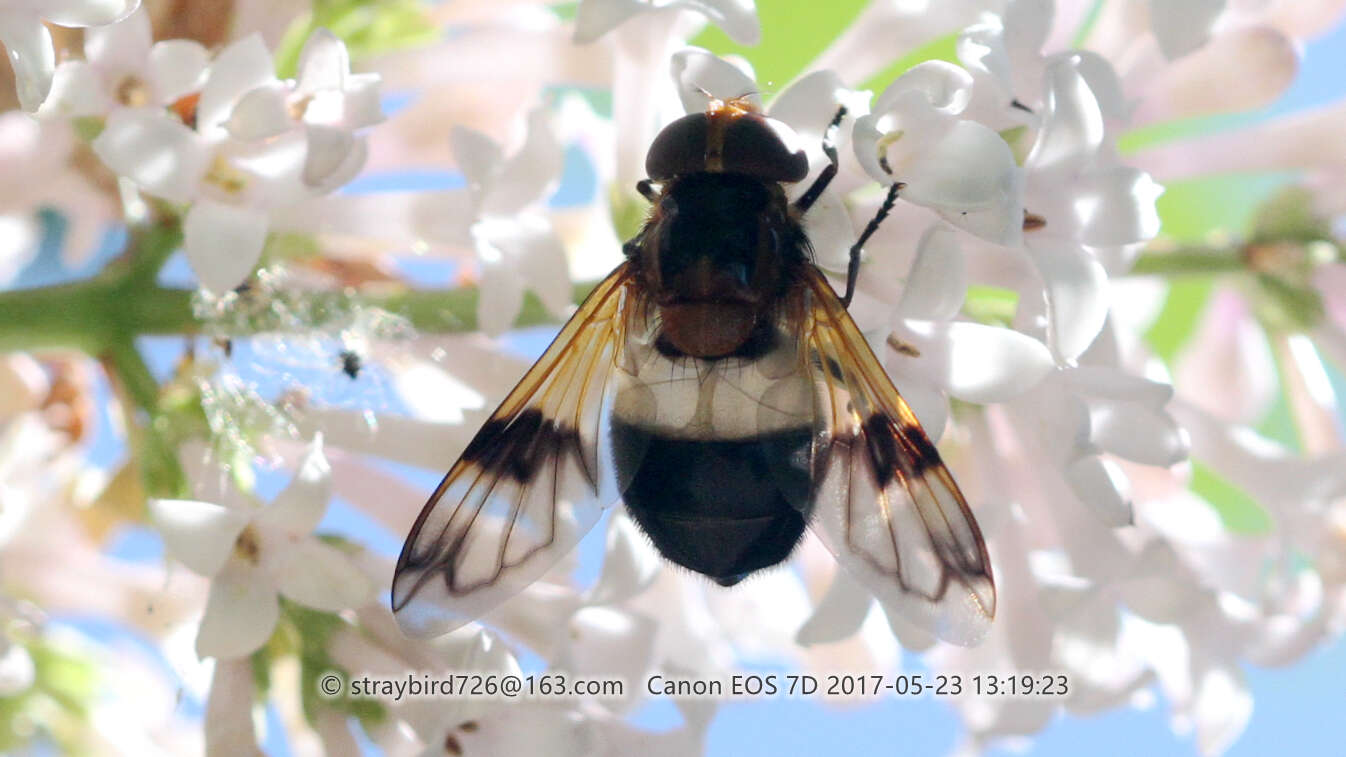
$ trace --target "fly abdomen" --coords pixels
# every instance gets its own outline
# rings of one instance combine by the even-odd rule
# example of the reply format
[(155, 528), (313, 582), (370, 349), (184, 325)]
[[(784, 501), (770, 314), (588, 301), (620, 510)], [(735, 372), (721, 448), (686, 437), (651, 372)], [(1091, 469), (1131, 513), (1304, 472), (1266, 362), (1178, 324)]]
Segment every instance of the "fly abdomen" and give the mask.
[(775, 431), (757, 436), (732, 440), (675, 438), (612, 418), (613, 453), (620, 481), (626, 482), (623, 499), (632, 517), (667, 559), (709, 577), (724, 586), (733, 585), (751, 573), (785, 561), (799, 541), (806, 526), (811, 485), (809, 463), (812, 427)]

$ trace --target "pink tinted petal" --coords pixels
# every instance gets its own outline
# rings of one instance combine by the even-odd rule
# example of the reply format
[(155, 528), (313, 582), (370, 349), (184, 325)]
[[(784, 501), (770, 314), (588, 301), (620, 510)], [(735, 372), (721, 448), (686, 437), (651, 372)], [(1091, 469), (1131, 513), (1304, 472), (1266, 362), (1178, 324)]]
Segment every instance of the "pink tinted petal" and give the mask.
[(217, 295), (226, 293), (244, 282), (249, 276), (259, 260), (267, 234), (267, 218), (263, 212), (201, 199), (189, 210), (183, 223), (185, 253), (202, 286)]
[(172, 102), (188, 94), (199, 90), (204, 80), (209, 58), (207, 50), (199, 43), (193, 40), (175, 39), (158, 42), (150, 49), (147, 73), (153, 83), (158, 97), (162, 102)]
[(28, 112), (36, 112), (51, 89), (55, 66), (55, 57), (50, 34), (37, 13), (20, 10), (10, 10), (0, 9), (0, 41), (5, 47), (16, 78), (17, 95), (21, 107)]
[(152, 43), (152, 32), (148, 10), (140, 9), (115, 24), (92, 27), (85, 32), (84, 41), (85, 57), (89, 62), (110, 73), (138, 73), (144, 68)]
[(1295, 42), (1276, 29), (1269, 27), (1247, 27), (1221, 34), (1197, 52), (1173, 63), (1146, 91), (1135, 118), (1138, 123), (1148, 123), (1200, 116), (1249, 111), (1269, 105), (1289, 87), (1299, 68), (1299, 53)]
[(310, 607), (333, 612), (359, 606), (370, 599), (374, 588), (369, 578), (346, 553), (339, 549), (312, 538), (306, 538), (286, 546), (282, 554), (268, 556), (267, 562), (276, 587), (285, 597)]
[(212, 581), (206, 608), (196, 639), (196, 650), (199, 657), (215, 657), (222, 660), (242, 657), (261, 647), (271, 635), (279, 616), (279, 607), (275, 586), (271, 577), (257, 567), (236, 559), (227, 563)]
[(258, 514), (257, 523), (260, 527), (275, 529), (286, 534), (297, 536), (305, 536), (312, 532), (324, 516), (332, 491), (331, 468), (323, 453), (321, 433), (314, 438), (289, 485), (277, 495), (275, 499)]
[(237, 538), (249, 521), (251, 512), (200, 501), (150, 499), (147, 504), (150, 519), (164, 540), (167, 551), (176, 559), (198, 574), (209, 577), (218, 573), (232, 552)]
[(1066, 480), (1080, 501), (1102, 520), (1105, 525), (1115, 528), (1132, 524), (1133, 515), (1129, 492), (1129, 483), (1124, 474), (1116, 464), (1095, 456), (1085, 456), (1070, 464), (1064, 471)]
[(1074, 243), (1045, 239), (1029, 243), (1027, 250), (1043, 280), (1047, 300), (1048, 334), (1050, 344), (1063, 361), (1074, 361), (1089, 347), (1101, 331), (1109, 311), (1108, 280), (1102, 265), (1085, 250)]
[(275, 81), (273, 60), (260, 35), (252, 34), (229, 45), (215, 59), (210, 67), (198, 106), (197, 115), (198, 130), (207, 133), (227, 120), (236, 101), (247, 92)]
[(112, 112), (105, 127), (92, 144), (93, 149), (113, 172), (133, 180), (150, 193), (175, 202), (188, 202), (195, 195), (210, 158), (207, 148), (195, 132), (157, 108), (129, 108)]
[(1277, 387), (1274, 357), (1265, 335), (1239, 293), (1221, 288), (1211, 299), (1194, 334), (1178, 357), (1175, 369), (1175, 383), (1186, 400), (1227, 421), (1242, 423), (1255, 423), (1269, 407)]
[(709, 97), (726, 100), (747, 96), (748, 101), (760, 107), (761, 99), (757, 85), (750, 72), (746, 72), (733, 64), (700, 48), (687, 48), (674, 54), (671, 63), (671, 71), (684, 109), (689, 113), (703, 112), (706, 108)]
[(237, 755), (241, 757), (263, 757), (263, 753), (258, 746), (252, 714), (255, 694), (254, 671), (251, 661), (246, 659), (220, 659), (215, 664), (206, 706), (204, 730), (206, 755)]
[(1053, 369), (1053, 360), (1046, 346), (1031, 337), (1009, 329), (965, 322), (939, 323), (909, 320), (900, 323), (895, 335), (919, 349), (920, 357), (895, 356), (890, 363), (907, 366), (903, 370), (926, 376), (960, 399), (977, 403), (1000, 402), (1027, 391), (1045, 377)]
[(1150, 0), (1150, 24), (1164, 55), (1170, 59), (1182, 57), (1204, 45), (1216, 20), (1225, 7), (1225, 0)]
[(1103, 401), (1090, 402), (1091, 438), (1098, 446), (1123, 458), (1143, 464), (1168, 467), (1187, 458), (1191, 444), (1186, 429), (1180, 428), (1170, 415), (1134, 403)]
[(936, 224), (930, 227), (922, 237), (897, 309), (898, 317), (940, 321), (953, 319), (961, 308), (967, 291), (967, 273), (965, 260), (955, 233)]

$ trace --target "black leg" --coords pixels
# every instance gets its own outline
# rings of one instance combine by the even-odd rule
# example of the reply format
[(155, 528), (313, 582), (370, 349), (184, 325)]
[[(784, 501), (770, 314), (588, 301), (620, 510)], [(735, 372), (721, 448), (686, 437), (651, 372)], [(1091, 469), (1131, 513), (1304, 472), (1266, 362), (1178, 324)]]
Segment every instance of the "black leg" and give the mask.
[(658, 191), (654, 188), (652, 180), (644, 179), (637, 182), (636, 189), (647, 201), (654, 203), (658, 195)]
[(795, 201), (794, 206), (800, 214), (806, 212), (817, 200), (838, 171), (838, 156), (835, 144), (835, 134), (841, 121), (847, 113), (846, 108), (841, 106), (825, 131), (822, 148), (830, 162), (815, 181), (799, 199)]
[(850, 249), (845, 293), (842, 299), (843, 306), (848, 307), (852, 299), (857, 281), (862, 249), (867, 240), (875, 233), (880, 224), (891, 212), (900, 191), (905, 185), (899, 181), (890, 186), (885, 199), (875, 216), (867, 225), (860, 236)]

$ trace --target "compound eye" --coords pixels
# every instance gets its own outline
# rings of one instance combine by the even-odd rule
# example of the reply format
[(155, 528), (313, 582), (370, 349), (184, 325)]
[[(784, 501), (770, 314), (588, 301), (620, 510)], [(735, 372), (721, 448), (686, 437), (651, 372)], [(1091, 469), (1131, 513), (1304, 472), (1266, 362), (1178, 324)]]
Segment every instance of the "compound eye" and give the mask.
[(731, 120), (724, 131), (722, 167), (725, 172), (744, 174), (775, 182), (799, 182), (808, 175), (808, 160), (797, 133), (783, 122), (755, 114), (746, 114)]
[(647, 152), (646, 167), (647, 176), (654, 181), (663, 181), (679, 175), (706, 171), (706, 152), (709, 117), (704, 113), (695, 113), (681, 117), (664, 128), (658, 135)]

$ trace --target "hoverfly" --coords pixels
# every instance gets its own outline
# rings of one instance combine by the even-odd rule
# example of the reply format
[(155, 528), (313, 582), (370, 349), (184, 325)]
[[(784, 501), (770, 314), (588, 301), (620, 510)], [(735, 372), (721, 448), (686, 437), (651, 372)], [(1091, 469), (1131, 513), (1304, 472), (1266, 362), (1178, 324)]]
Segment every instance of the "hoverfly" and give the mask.
[(812, 185), (791, 203), (784, 186), (806, 179), (810, 166), (793, 130), (741, 100), (720, 101), (668, 124), (652, 143), (638, 190), (652, 205), (643, 229), (624, 246), (625, 261), (594, 289), (541, 357), (472, 439), (422, 509), (401, 551), (392, 588), (392, 605), (402, 629), (416, 636), (440, 634), (477, 617), (525, 587), (566, 554), (618, 498), (664, 558), (728, 587), (787, 558), (810, 526), (844, 567), (889, 609), (950, 642), (975, 644), (989, 627), (996, 601), (988, 553), (972, 514), (941, 458), (847, 312), (862, 246), (891, 209), (901, 185), (894, 183), (882, 207), (852, 248), (845, 295), (839, 298), (812, 259), (802, 219), (837, 173), (838, 157), (832, 138), (846, 111), (834, 117), (822, 146), (829, 161)]

